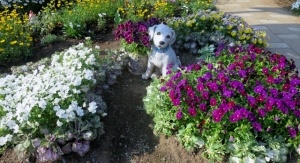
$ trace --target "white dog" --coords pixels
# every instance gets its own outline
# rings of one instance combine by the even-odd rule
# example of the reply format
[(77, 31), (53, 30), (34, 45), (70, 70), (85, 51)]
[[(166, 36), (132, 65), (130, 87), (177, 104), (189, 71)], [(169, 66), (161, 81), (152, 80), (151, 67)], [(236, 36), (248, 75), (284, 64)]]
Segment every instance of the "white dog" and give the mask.
[(176, 38), (175, 33), (171, 28), (164, 24), (161, 24), (157, 25), (152, 26), (154, 27), (149, 27), (148, 32), (151, 40), (153, 39), (154, 44), (151, 48), (150, 56), (149, 56), (148, 60), (147, 69), (145, 73), (142, 76), (143, 79), (148, 79), (149, 77), (154, 78), (159, 75), (165, 76), (167, 72), (167, 67), (169, 64), (173, 64), (173, 70), (177, 70), (177, 68), (182, 65), (181, 64), (179, 59), (176, 55), (174, 51), (171, 47), (171, 45), (175, 42)]

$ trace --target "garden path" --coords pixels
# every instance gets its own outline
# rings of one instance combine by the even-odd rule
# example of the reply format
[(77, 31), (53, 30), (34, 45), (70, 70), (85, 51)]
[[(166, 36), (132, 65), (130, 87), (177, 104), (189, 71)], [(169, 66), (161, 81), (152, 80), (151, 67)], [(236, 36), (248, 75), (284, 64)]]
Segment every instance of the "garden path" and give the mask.
[(300, 71), (300, 16), (298, 16), (289, 11), (285, 8), (281, 7), (273, 0), (218, 0), (215, 4), (218, 9), (227, 13), (234, 15), (240, 16), (253, 28), (266, 31), (267, 35), (271, 38), (269, 39), (267, 49), (274, 53), (276, 52), (284, 55), (289, 59), (294, 59), (296, 66)]

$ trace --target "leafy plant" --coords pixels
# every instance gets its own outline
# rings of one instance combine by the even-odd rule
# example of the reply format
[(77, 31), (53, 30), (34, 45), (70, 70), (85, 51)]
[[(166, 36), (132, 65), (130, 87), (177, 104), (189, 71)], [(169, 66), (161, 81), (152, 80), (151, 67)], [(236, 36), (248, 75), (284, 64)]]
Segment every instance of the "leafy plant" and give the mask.
[(56, 42), (59, 42), (63, 40), (63, 38), (62, 37), (51, 34), (49, 34), (45, 36), (44, 37), (41, 41), (41, 45), (44, 46), (46, 46), (52, 44)]
[(267, 52), (263, 49), (256, 47), (252, 44), (246, 48), (241, 46), (235, 47), (228, 47), (223, 44), (217, 48), (216, 55), (216, 60), (211, 60), (208, 62), (201, 60), (197, 63), (184, 67), (176, 72), (167, 71), (170, 75), (164, 78), (155, 79), (147, 89), (147, 95), (144, 99), (144, 105), (147, 113), (153, 116), (156, 124), (154, 128), (158, 133), (171, 134), (177, 135), (179, 141), (188, 149), (192, 149), (199, 148), (198, 144), (204, 144), (204, 148), (203, 156), (211, 161), (222, 159), (225, 154), (229, 154), (231, 161), (235, 162), (243, 160), (254, 161), (264, 160), (266, 161), (281, 162), (285, 160), (288, 152), (294, 149), (298, 150), (300, 142), (299, 120), (300, 116), (298, 106), (300, 81), (294, 61), (288, 61), (284, 56)]
[(121, 40), (121, 49), (125, 50), (125, 52), (128, 52), (131, 57), (135, 58), (139, 55), (148, 55), (150, 51), (150, 42), (148, 32), (148, 27), (150, 27), (156, 24), (160, 24), (160, 20), (155, 18), (152, 18), (145, 22), (141, 21), (135, 23), (132, 21), (128, 21), (124, 23), (120, 24), (114, 32), (115, 38), (117, 40)]

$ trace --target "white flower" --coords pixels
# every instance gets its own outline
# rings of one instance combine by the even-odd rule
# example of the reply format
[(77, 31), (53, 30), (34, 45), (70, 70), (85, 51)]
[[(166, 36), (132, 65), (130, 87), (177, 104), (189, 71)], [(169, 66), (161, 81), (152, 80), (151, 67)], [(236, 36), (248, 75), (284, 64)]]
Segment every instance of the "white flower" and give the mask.
[(91, 40), (91, 37), (85, 37), (86, 40)]
[(84, 72), (85, 73), (84, 76), (85, 79), (90, 80), (92, 79), (93, 73), (91, 70), (87, 69), (85, 69)]
[(237, 157), (230, 157), (229, 160), (230, 163), (240, 163), (241, 161), (241, 159)]
[(100, 49), (100, 46), (96, 45), (95, 47), (96, 49)]
[(244, 159), (244, 163), (255, 163), (255, 160), (249, 157), (245, 157)]
[(84, 115), (84, 112), (82, 108), (81, 107), (77, 107), (76, 111), (77, 115), (81, 117), (82, 116)]
[(57, 121), (57, 126), (59, 126), (59, 127), (63, 125), (63, 123), (58, 120)]
[(256, 158), (255, 163), (266, 163), (266, 162), (263, 158), (257, 157)]
[(66, 118), (66, 114), (65, 116), (66, 111), (62, 109), (60, 109), (56, 112), (56, 116), (58, 116), (60, 118)]
[(47, 102), (43, 99), (38, 102), (40, 103), (38, 103), (40, 108), (45, 109), (47, 105)]
[(89, 102), (89, 109), (88, 107), (89, 113), (90, 111), (93, 115), (95, 113), (97, 108), (97, 104), (95, 102), (91, 102), (90, 104)]
[(7, 142), (11, 141), (13, 136), (9, 134), (3, 137), (0, 137), (0, 146), (2, 146), (6, 144)]
[(69, 25), (73, 30), (73, 23), (71, 22), (70, 21)]
[(26, 65), (25, 65), (20, 68), (24, 71), (27, 71), (28, 69)]

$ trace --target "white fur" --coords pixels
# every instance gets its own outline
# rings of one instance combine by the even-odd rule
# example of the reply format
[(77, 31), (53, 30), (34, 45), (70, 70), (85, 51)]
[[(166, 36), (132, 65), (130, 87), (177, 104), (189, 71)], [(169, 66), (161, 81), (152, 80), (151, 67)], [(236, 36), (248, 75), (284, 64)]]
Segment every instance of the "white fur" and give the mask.
[[(153, 78), (159, 75), (165, 76), (167, 71), (167, 67), (169, 64), (173, 64), (173, 69), (176, 70), (181, 64), (173, 49), (172, 50), (171, 45), (175, 42), (176, 38), (175, 33), (171, 28), (164, 24), (160, 24), (149, 28), (148, 31), (151, 41), (153, 38), (154, 47), (153, 45), (151, 49), (150, 55), (148, 59), (147, 69), (145, 73), (142, 76), (143, 79), (148, 79), (149, 77)], [(168, 45), (170, 46), (167, 51), (163, 52), (159, 52), (155, 50), (154, 45), (155, 46), (159, 49), (163, 49), (167, 47)]]

